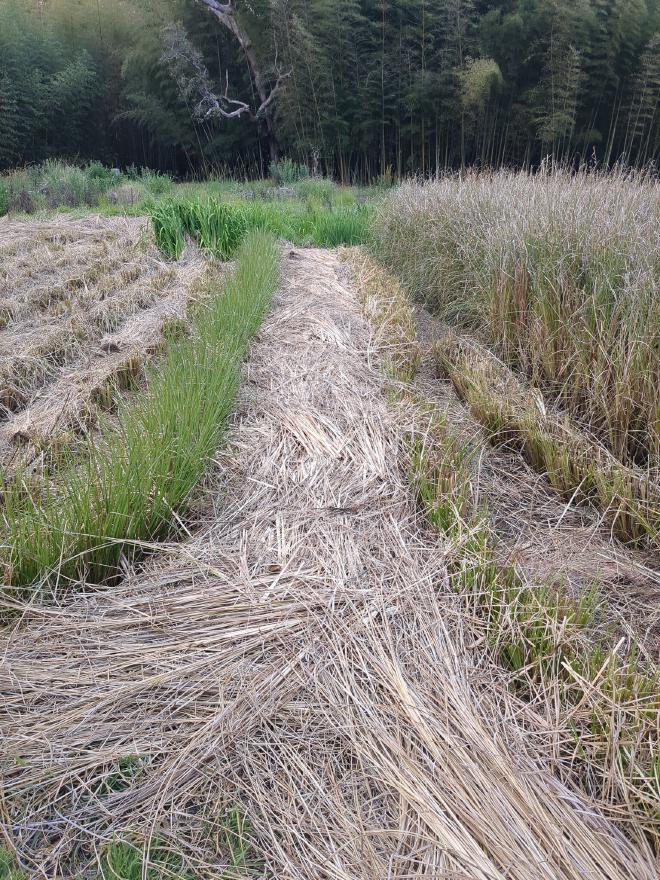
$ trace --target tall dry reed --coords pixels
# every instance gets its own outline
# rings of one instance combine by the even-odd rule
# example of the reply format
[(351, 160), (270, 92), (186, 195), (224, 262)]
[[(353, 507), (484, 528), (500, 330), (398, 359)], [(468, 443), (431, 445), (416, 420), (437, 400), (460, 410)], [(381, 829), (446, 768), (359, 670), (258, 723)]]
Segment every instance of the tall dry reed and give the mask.
[(507, 172), (449, 177), (426, 183), (407, 182), (381, 205), (374, 222), (374, 244), (378, 254), (434, 312), (449, 321), (480, 332), (501, 356), (599, 437), (624, 463), (655, 469), (660, 461), (660, 184), (650, 176), (620, 172), (612, 174), (524, 174)]

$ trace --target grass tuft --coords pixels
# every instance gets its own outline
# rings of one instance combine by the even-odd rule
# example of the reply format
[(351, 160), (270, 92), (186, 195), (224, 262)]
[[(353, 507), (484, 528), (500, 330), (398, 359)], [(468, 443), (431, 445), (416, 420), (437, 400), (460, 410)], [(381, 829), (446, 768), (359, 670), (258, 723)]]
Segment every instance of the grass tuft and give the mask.
[(201, 247), (222, 260), (230, 259), (249, 229), (262, 230), (299, 245), (312, 245), (323, 247), (358, 244), (366, 240), (370, 210), (366, 205), (341, 206), (333, 208), (323, 207), (312, 203), (302, 206), (283, 203), (254, 202), (235, 204), (211, 200), (203, 201), (185, 200), (181, 201), (167, 200), (157, 205), (151, 212), (152, 223), (157, 244), (164, 255), (177, 260), (183, 252), (187, 235), (194, 239)]

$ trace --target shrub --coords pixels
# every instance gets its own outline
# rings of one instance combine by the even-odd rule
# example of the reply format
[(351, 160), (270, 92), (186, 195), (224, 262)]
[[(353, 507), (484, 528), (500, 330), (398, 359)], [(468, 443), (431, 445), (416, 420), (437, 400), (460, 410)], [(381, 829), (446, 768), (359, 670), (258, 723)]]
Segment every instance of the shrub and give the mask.
[(98, 162), (85, 169), (49, 159), (45, 163), (6, 175), (1, 184), (7, 193), (7, 209), (14, 212), (31, 213), (47, 208), (93, 206), (98, 205), (99, 200), (116, 178)]
[(269, 167), (269, 175), (277, 185), (290, 186), (301, 181), (309, 177), (309, 171), (306, 165), (298, 163), (288, 158), (286, 158), (276, 163), (272, 162)]
[(173, 185), (172, 179), (169, 175), (143, 168), (140, 173), (139, 178), (140, 183), (144, 185), (148, 192), (155, 196), (164, 195), (172, 191)]
[(103, 163), (97, 161), (90, 163), (86, 170), (88, 176), (91, 180), (98, 181), (106, 188), (111, 186), (117, 182), (118, 176), (113, 170), (103, 165)]

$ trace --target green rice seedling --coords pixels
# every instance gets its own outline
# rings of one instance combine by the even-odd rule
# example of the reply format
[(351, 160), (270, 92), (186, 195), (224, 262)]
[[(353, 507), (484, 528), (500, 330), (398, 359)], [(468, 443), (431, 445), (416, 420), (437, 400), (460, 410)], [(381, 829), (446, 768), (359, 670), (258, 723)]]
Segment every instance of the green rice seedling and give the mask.
[(15, 858), (6, 847), (0, 847), (0, 880), (27, 880), (27, 876), (17, 868)]
[(179, 210), (183, 227), (187, 233), (197, 241), (200, 247), (222, 260), (229, 260), (242, 240), (247, 230), (247, 222), (243, 211), (240, 206), (209, 201), (202, 203), (180, 203)]
[(118, 408), (116, 429), (107, 425), (94, 445), (90, 440), (85, 454), (61, 468), (52, 484), (46, 483), (41, 494), (25, 496), (18, 486), (5, 492), (3, 561), (6, 583), (17, 592), (48, 581), (61, 584), (84, 577), (99, 582), (115, 575), (121, 559), (138, 551), (141, 543), (167, 536), (177, 520), (176, 512), (184, 509), (221, 439), (225, 421), (233, 403), (239, 379), (241, 362), (250, 340), (262, 320), (278, 278), (278, 252), (271, 237), (255, 231), (247, 235), (237, 256), (237, 264), (223, 291), (196, 311), (192, 336), (173, 340), (163, 361), (148, 371), (145, 395)]
[(256, 201), (237, 204), (207, 200), (206, 202), (186, 201), (163, 201), (150, 212), (157, 246), (170, 258), (178, 259), (184, 250), (186, 233), (211, 254), (223, 260), (230, 259), (248, 230), (255, 229), (269, 232), (278, 237), (299, 245), (315, 245), (321, 247), (333, 247), (358, 244), (366, 241), (371, 210), (365, 205), (330, 209), (320, 208), (309, 203), (304, 207), (294, 204)]
[(172, 259), (179, 259), (185, 248), (185, 240), (184, 227), (182, 222), (178, 205), (172, 202), (164, 202), (153, 208), (151, 212), (152, 225), (157, 246), (165, 255)]
[(316, 216), (312, 233), (312, 242), (319, 247), (337, 247), (341, 245), (358, 245), (366, 242), (370, 213), (368, 208), (365, 204), (356, 206), (338, 208), (331, 211), (322, 211)]

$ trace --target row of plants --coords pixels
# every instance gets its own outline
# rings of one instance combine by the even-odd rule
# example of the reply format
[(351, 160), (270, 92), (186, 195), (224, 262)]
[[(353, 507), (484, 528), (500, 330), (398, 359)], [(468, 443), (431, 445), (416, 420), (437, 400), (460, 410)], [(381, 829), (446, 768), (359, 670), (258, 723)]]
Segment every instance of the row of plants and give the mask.
[(279, 276), (279, 253), (272, 236), (253, 229), (241, 243), (235, 269), (222, 289), (195, 314), (191, 335), (172, 339), (163, 358), (147, 372), (146, 391), (121, 404), (116, 423), (102, 427), (100, 436), (59, 467), (53, 480), (35, 487), (18, 479), (5, 489), (2, 516), (2, 548), (0, 552), (8, 605), (13, 595), (21, 596), (47, 582), (61, 586), (84, 577), (98, 583), (116, 575), (123, 559), (135, 556), (143, 544), (170, 535), (219, 443), (237, 391), (241, 364), (250, 340), (261, 323)]
[(526, 387), (510, 369), (483, 347), (471, 340), (452, 333), (447, 333), (434, 344), (434, 355), (440, 372), (449, 376), (458, 395), (468, 406), (475, 417), (487, 430), (492, 444), (514, 447), (536, 471), (544, 475), (552, 487), (571, 503), (587, 502), (600, 511), (610, 525), (612, 534), (625, 543), (660, 549), (660, 481), (644, 470), (623, 464), (602, 445), (575, 427), (567, 416), (559, 417), (547, 407), (540, 391)]
[(547, 755), (555, 772), (570, 786), (588, 796), (636, 835), (659, 847), (658, 810), (660, 791), (660, 675), (656, 665), (641, 661), (634, 644), (626, 650), (606, 632), (598, 636), (597, 613), (599, 598), (595, 588), (576, 599), (558, 584), (528, 583), (499, 548), (499, 539), (491, 527), (482, 498), (477, 506), (472, 463), (481, 454), (477, 443), (467, 444), (453, 432), (445, 417), (410, 385), (420, 361), (411, 306), (397, 281), (385, 273), (371, 258), (352, 252), (351, 261), (361, 300), (370, 318), (379, 324), (380, 349), (387, 374), (395, 380), (392, 391), (393, 403), (416, 411), (416, 429), (408, 436), (408, 476), (425, 519), (446, 539), (449, 582), (460, 598), (475, 635), (493, 662), (510, 673), (510, 687), (532, 707), (545, 726), (549, 741)]
[(205, 201), (183, 200), (166, 200), (155, 206), (150, 215), (156, 242), (163, 253), (170, 258), (178, 260), (185, 248), (188, 235), (203, 249), (224, 261), (230, 259), (249, 230), (267, 231), (277, 237), (299, 245), (315, 245), (321, 247), (358, 244), (366, 240), (371, 212), (365, 204), (348, 207), (329, 208), (313, 205), (301, 206), (296, 204), (252, 202), (238, 203), (222, 202), (209, 199)]
[(106, 167), (101, 162), (95, 162), (83, 167), (67, 164), (57, 160), (48, 160), (42, 164), (19, 169), (0, 177), (0, 216), (8, 213), (31, 214), (51, 209), (101, 207), (131, 208), (141, 202), (150, 202), (172, 191), (174, 185), (171, 177), (146, 169), (128, 168), (124, 172)]

